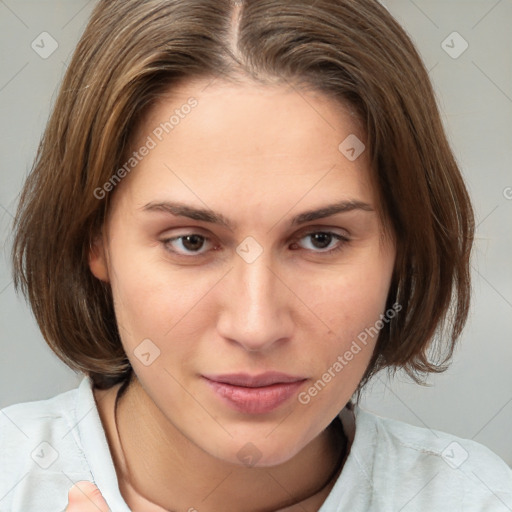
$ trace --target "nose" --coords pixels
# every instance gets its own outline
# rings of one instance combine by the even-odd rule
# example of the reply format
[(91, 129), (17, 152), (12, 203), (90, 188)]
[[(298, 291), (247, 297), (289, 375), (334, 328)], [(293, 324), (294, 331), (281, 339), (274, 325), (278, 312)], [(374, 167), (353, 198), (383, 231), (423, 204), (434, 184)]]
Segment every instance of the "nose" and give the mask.
[(290, 338), (294, 327), (293, 316), (293, 296), (280, 279), (277, 270), (265, 253), (255, 261), (249, 263), (235, 255), (234, 266), (224, 280), (222, 294), (223, 298), (221, 310), (218, 319), (217, 329), (220, 336), (243, 347), (246, 351), (267, 351), (272, 347)]

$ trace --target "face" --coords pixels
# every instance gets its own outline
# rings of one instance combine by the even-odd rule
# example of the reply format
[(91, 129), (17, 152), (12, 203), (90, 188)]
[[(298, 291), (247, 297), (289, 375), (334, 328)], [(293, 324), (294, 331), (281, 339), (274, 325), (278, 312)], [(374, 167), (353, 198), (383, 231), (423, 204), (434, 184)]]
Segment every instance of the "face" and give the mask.
[(153, 106), (138, 131), (133, 149), (137, 154), (127, 167), (130, 171), (116, 187), (102, 237), (89, 256), (93, 275), (111, 284), (122, 343), (147, 400), (155, 404), (161, 425), (171, 425), (207, 454), (241, 465), (243, 450), (257, 450), (259, 467), (285, 462), (318, 436), (350, 399), (367, 368), (377, 337), (360, 335), (374, 326), (384, 312), (395, 256), (394, 241), (384, 236), (366, 152), (358, 156), (344, 141), (349, 135), (365, 140), (349, 110), (318, 93), (291, 90), (283, 86), (230, 85), (223, 83), (189, 82), (178, 87)]

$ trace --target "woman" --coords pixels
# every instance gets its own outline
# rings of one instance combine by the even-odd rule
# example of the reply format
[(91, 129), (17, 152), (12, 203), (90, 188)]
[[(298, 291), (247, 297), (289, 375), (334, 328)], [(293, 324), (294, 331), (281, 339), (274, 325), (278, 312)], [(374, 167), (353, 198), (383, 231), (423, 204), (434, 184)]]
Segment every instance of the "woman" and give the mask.
[[(99, 2), (74, 54), (19, 205), (13, 254), (15, 282), (29, 299), (45, 339), (64, 362), (86, 375), (79, 388), (45, 401), (11, 406), (3, 411), (1, 429), (0, 505), (7, 510), (220, 511), (501, 510), (512, 505), (512, 473), (505, 463), (481, 444), (372, 415), (351, 401), (378, 370), (403, 368), (419, 382), (423, 375), (444, 370), (465, 322), (469, 304), (469, 263), (474, 225), (469, 197), (445, 136), (427, 73), (409, 38), (384, 8), (374, 0), (259, 2), (121, 0)], [(441, 360), (434, 363), (431, 347), (444, 348)]]

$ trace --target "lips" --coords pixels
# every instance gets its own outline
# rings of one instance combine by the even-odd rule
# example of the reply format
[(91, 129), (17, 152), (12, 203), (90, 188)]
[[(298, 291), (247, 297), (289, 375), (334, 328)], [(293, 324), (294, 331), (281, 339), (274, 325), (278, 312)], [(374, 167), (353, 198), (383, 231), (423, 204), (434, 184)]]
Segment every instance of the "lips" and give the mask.
[(277, 408), (293, 396), (307, 379), (303, 377), (293, 376), (278, 372), (268, 372), (258, 375), (241, 374), (213, 375), (204, 376), (206, 383), (220, 401), (231, 408), (246, 414), (261, 414), (268, 413)]
[(269, 371), (262, 374), (252, 376), (248, 374), (241, 373), (220, 375), (205, 375), (205, 378), (212, 381), (237, 386), (247, 387), (251, 388), (269, 386), (275, 384), (296, 382), (305, 380), (305, 377), (293, 376), (278, 372)]

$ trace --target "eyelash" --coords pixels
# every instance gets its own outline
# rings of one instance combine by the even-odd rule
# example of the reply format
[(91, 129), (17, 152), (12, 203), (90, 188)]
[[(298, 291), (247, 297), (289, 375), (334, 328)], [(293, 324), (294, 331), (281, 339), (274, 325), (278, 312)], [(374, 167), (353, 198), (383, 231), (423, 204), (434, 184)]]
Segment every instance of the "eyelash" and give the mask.
[[(314, 251), (310, 249), (303, 249), (309, 251), (315, 254), (331, 255), (343, 249), (346, 243), (350, 241), (347, 237), (331, 231), (317, 230), (305, 233), (294, 239), (290, 245), (295, 245), (299, 241), (310, 236), (318, 234), (328, 235), (339, 242), (331, 249)], [(178, 236), (162, 240), (165, 250), (179, 257), (187, 258), (200, 257), (205, 255), (208, 251), (195, 253), (184, 254), (170, 248), (171, 241), (172, 242), (183, 239), (190, 236), (197, 236), (203, 239), (203, 241), (208, 241), (209, 238), (198, 233), (191, 232)]]

